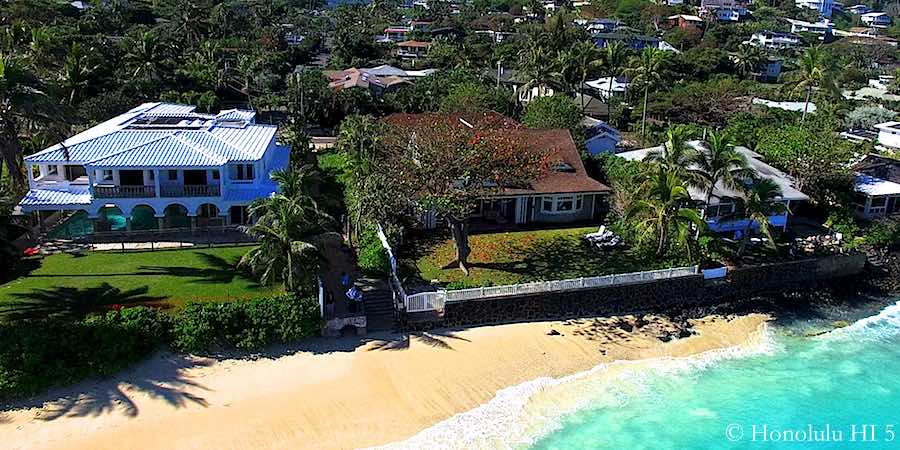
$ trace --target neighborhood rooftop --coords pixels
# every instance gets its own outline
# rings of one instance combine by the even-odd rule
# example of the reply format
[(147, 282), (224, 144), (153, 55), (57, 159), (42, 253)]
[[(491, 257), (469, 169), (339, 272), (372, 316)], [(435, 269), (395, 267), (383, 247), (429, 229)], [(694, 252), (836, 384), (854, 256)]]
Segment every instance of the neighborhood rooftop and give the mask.
[(222, 165), (228, 162), (255, 161), (260, 159), (276, 134), (277, 126), (255, 124), (255, 114), (249, 111), (227, 110), (215, 115), (196, 113), (193, 106), (158, 103), (147, 103), (67, 139), (61, 143), (25, 158), (26, 163), (78, 163), (91, 166), (123, 166), (132, 167), (181, 166), (205, 167)]

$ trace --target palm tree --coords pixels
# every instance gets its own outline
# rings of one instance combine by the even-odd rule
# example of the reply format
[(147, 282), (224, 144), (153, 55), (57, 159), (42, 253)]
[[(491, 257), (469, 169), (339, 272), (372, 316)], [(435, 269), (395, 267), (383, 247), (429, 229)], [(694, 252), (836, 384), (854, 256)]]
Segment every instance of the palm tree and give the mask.
[(666, 140), (658, 151), (652, 151), (648, 153), (644, 159), (644, 162), (659, 165), (669, 172), (673, 172), (683, 179), (691, 183), (692, 185), (696, 183), (698, 176), (691, 164), (697, 153), (697, 152), (689, 143), (693, 136), (693, 130), (685, 125), (676, 125), (668, 128), (666, 132)]
[(273, 172), (272, 177), (278, 184), (280, 191), (269, 197), (254, 201), (249, 210), (251, 215), (257, 217), (256, 222), (247, 228), (246, 232), (259, 240), (259, 246), (251, 250), (240, 259), (239, 267), (249, 267), (264, 285), (281, 281), (287, 291), (296, 291), (302, 288), (301, 282), (302, 278), (310, 279), (322, 265), (321, 252), (325, 245), (340, 241), (340, 235), (328, 231), (334, 225), (334, 220), (317, 206), (317, 202), (308, 194), (312, 172), (307, 170)]
[(765, 56), (764, 52), (759, 47), (748, 44), (742, 44), (730, 55), (736, 71), (742, 79), (746, 79), (750, 75), (756, 72), (763, 63)]
[(538, 92), (537, 97), (544, 96), (554, 86), (559, 86), (559, 81), (562, 76), (558, 71), (558, 61), (553, 52), (546, 47), (539, 39), (531, 39), (520, 52), (520, 65), (529, 80), (521, 88), (523, 92), (530, 92), (532, 88), (537, 88)]
[(603, 62), (608, 71), (610, 79), (607, 95), (607, 103), (612, 95), (613, 80), (620, 75), (627, 62), (628, 56), (628, 50), (620, 41), (614, 41), (606, 46), (603, 50)]
[(753, 225), (757, 225), (766, 238), (771, 249), (776, 247), (769, 217), (782, 214), (788, 212), (788, 206), (775, 200), (783, 194), (781, 189), (773, 180), (763, 178), (753, 180), (744, 188), (741, 196), (737, 200), (739, 208), (748, 220), (742, 235), (741, 242), (737, 252), (738, 257), (742, 256), (753, 230)]
[(807, 48), (798, 60), (799, 67), (792, 82), (794, 93), (805, 92), (805, 103), (803, 113), (801, 118), (801, 122), (805, 121), (808, 111), (811, 94), (814, 88), (823, 88), (832, 91), (837, 90), (828, 58), (821, 46)]
[[(593, 73), (602, 66), (601, 54), (598, 48), (592, 42), (580, 42), (559, 56), (560, 64), (565, 74), (571, 75), (566, 79), (572, 85), (574, 92), (579, 92), (583, 89), (589, 75)], [(585, 107), (585, 100), (583, 94), (581, 97), (581, 109), (583, 114)]]
[[(705, 205), (709, 205), (716, 185), (720, 184), (729, 189), (736, 189), (742, 186), (742, 182), (754, 175), (754, 172), (745, 156), (736, 150), (732, 137), (724, 132), (710, 132), (707, 139), (702, 145), (703, 149), (694, 153), (690, 161), (696, 175), (695, 179), (705, 190)], [(703, 210), (703, 217), (706, 218), (706, 210)]]
[(653, 87), (660, 83), (662, 78), (661, 73), (666, 60), (666, 52), (648, 47), (646, 47), (640, 55), (632, 60), (631, 65), (626, 71), (631, 83), (643, 86), (644, 93), (641, 132), (642, 139), (645, 135), (645, 131), (649, 90)]
[(126, 53), (123, 58), (125, 67), (133, 78), (149, 81), (155, 81), (159, 79), (162, 68), (162, 63), (165, 58), (166, 48), (157, 33), (151, 30), (138, 31), (124, 40), (123, 45)]
[(0, 156), (8, 170), (13, 186), (20, 187), (24, 185), (25, 179), (21, 165), (20, 124), (49, 115), (53, 108), (49, 99), (41, 90), (42, 83), (22, 59), (0, 54)]
[(60, 77), (60, 84), (68, 93), (68, 101), (70, 105), (74, 104), (82, 91), (89, 85), (91, 78), (101, 65), (92, 61), (91, 55), (94, 49), (85, 52), (80, 43), (74, 42), (71, 46), (65, 60)]
[(376, 190), (366, 188), (367, 184), (371, 180), (370, 176), (375, 169), (375, 160), (378, 148), (382, 145), (382, 137), (383, 133), (381, 124), (370, 116), (351, 115), (347, 117), (341, 124), (337, 142), (337, 150), (348, 157), (350, 170), (345, 176), (349, 179), (343, 181), (352, 187), (353, 195), (349, 196), (353, 204), (348, 205), (356, 216), (353, 222), (354, 234), (358, 236), (363, 216), (369, 217), (369, 212), (370, 195), (376, 195)]
[(688, 259), (692, 259), (692, 232), (693, 228), (702, 229), (705, 225), (697, 210), (692, 207), (692, 202), (686, 185), (676, 172), (670, 171), (661, 166), (656, 166), (656, 170), (645, 178), (642, 188), (643, 195), (641, 199), (635, 202), (627, 213), (626, 218), (638, 218), (637, 224), (642, 236), (655, 236), (656, 244), (656, 254), (661, 257), (665, 254), (673, 237), (688, 250)]

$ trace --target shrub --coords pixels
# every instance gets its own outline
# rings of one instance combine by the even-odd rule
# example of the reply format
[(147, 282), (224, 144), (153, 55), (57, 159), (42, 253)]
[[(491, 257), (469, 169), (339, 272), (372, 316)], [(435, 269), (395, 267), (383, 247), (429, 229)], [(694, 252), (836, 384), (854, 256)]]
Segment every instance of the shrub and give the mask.
[(192, 303), (174, 315), (146, 307), (127, 308), (78, 320), (51, 318), (0, 323), (0, 399), (31, 395), (54, 385), (72, 383), (87, 377), (111, 375), (145, 358), (167, 343), (179, 351), (202, 352), (223, 348), (258, 349), (271, 344), (288, 342), (318, 334), (321, 325), (318, 306), (314, 299), (299, 299), (287, 294), (278, 297), (257, 299), (245, 302), (224, 302)]
[(226, 348), (236, 348), (244, 350), (256, 350), (275, 343), (282, 343), (316, 335), (321, 328), (317, 303), (311, 299), (298, 299), (288, 293), (279, 297), (257, 299), (243, 302), (190, 303), (175, 315), (172, 342), (173, 347), (179, 350), (189, 352), (206, 352)]
[(138, 307), (96, 316), (80, 321), (53, 319), (19, 321), (0, 325), (0, 399), (36, 393), (52, 385), (71, 383), (90, 376), (104, 376), (112, 374), (146, 357), (157, 349), (167, 339), (168, 319), (164, 313), (144, 307)]
[(881, 219), (871, 224), (865, 231), (865, 243), (872, 246), (890, 250), (900, 245), (900, 221), (889, 219)]
[(845, 119), (845, 123), (848, 128), (871, 129), (877, 124), (894, 120), (897, 115), (895, 112), (879, 106), (861, 106), (848, 113)]
[(375, 230), (371, 228), (367, 228), (360, 236), (360, 241), (358, 259), (358, 264), (361, 269), (366, 272), (373, 275), (384, 275), (389, 273), (390, 269), (390, 264), (387, 253), (379, 239)]

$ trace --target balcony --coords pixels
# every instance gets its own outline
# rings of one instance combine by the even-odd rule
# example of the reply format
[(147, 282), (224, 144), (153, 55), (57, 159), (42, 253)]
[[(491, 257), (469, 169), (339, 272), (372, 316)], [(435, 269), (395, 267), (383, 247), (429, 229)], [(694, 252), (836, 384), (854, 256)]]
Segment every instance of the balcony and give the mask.
[(94, 198), (141, 198), (156, 197), (155, 186), (112, 186), (114, 185), (100, 186), (98, 185), (94, 187)]
[(219, 197), (221, 194), (220, 185), (163, 185), (161, 188), (161, 197)]

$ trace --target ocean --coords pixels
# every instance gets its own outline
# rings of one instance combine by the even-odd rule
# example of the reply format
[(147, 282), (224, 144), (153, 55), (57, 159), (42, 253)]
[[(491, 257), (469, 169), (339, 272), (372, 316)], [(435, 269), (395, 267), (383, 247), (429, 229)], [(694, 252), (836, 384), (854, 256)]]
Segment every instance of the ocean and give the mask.
[(408, 440), (388, 447), (405, 448), (615, 449), (650, 449), (789, 448), (793, 449), (844, 448), (900, 448), (900, 300), (876, 314), (822, 335), (806, 336), (810, 324), (769, 325), (759, 342), (746, 347), (709, 352), (694, 357), (613, 363), (562, 379), (543, 378), (502, 390), (491, 402), (435, 425)]

